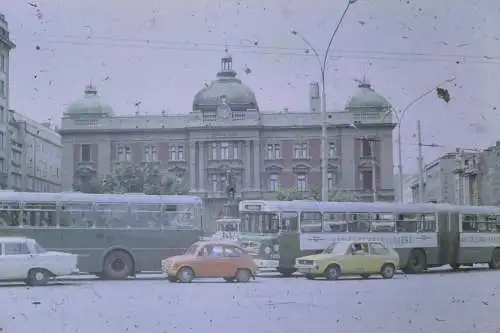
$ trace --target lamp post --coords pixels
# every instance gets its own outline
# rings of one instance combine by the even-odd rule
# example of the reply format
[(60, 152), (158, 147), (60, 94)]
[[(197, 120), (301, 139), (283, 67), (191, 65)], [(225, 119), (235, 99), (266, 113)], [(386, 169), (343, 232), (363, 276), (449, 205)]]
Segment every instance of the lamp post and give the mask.
[(321, 57), (319, 53), (306, 38), (294, 30), (290, 32), (297, 36), (306, 44), (308, 48), (312, 50), (318, 62), (320, 68), (322, 92), (321, 96), (322, 130), (321, 142), (322, 182), (321, 201), (328, 201), (328, 175), (327, 134), (327, 120), (326, 101), (325, 84), (328, 55), (332, 45), (333, 40), (340, 28), (344, 18), (346, 15), (351, 5), (355, 3), (358, 0), (348, 0), (345, 8), (331, 36), (323, 57)]
[[(423, 93), (408, 103), (404, 108), (399, 111), (393, 110), (387, 112), (395, 116), (397, 123), (398, 121), (397, 128), (398, 156), (398, 170), (399, 176), (400, 198), (400, 202), (403, 202), (404, 179), (403, 175), (402, 154), (401, 129), (401, 123), (404, 117), (404, 116), (411, 107), (418, 102), (428, 95), (434, 92), (437, 89), (434, 87), (427, 90)], [(446, 80), (440, 85), (442, 85), (449, 83), (455, 80), (457, 78), (453, 77)]]

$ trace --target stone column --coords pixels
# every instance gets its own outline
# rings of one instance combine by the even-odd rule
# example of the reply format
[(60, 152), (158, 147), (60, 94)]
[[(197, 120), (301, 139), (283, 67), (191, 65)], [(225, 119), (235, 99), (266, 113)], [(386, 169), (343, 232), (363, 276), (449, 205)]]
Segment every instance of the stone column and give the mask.
[(199, 189), (204, 191), (206, 190), (205, 185), (206, 178), (205, 153), (205, 142), (201, 141), (199, 142), (198, 143), (198, 152), (199, 166), (198, 164), (199, 170), (198, 169), (199, 174)]
[(253, 142), (254, 151), (253, 153), (254, 161), (253, 159), (254, 177), (254, 184), (256, 188), (256, 190), (260, 191), (260, 185), (261, 173), (260, 169), (261, 157), (261, 144), (260, 139), (254, 139)]
[(251, 149), (250, 140), (246, 140), (243, 145), (244, 157), (243, 156), (244, 174), (244, 183), (243, 187), (246, 189), (250, 189), (251, 185), (251, 172), (252, 168), (250, 162), (251, 164)]
[(189, 144), (189, 162), (188, 160), (189, 165), (190, 183), (190, 187), (191, 191), (197, 190), (196, 189), (196, 169), (197, 171), (196, 164), (196, 142), (194, 141), (190, 141)]

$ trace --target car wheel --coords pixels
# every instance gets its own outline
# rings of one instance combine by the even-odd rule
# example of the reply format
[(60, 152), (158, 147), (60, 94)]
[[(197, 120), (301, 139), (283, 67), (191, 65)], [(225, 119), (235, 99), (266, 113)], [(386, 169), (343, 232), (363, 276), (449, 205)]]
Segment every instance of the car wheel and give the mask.
[(40, 286), (45, 285), (48, 283), (50, 276), (49, 272), (43, 269), (34, 268), (36, 269), (31, 269), (28, 274), (27, 283), (28, 285), (35, 286)]
[(325, 270), (325, 275), (328, 280), (337, 280), (339, 277), (341, 272), (340, 271), (340, 267), (337, 265), (329, 265)]
[(194, 278), (194, 274), (193, 270), (189, 267), (184, 267), (180, 269), (177, 275), (177, 279), (182, 283), (188, 283), (192, 282), (193, 278)]
[(310, 280), (314, 280), (315, 278), (315, 276), (310, 274), (307, 274), (305, 275), (306, 279)]
[(381, 269), (381, 274), (384, 279), (392, 279), (395, 273), (395, 266), (392, 264), (384, 264)]
[(173, 283), (177, 282), (177, 277), (175, 276), (168, 276), (167, 279), (169, 282), (173, 282)]
[(247, 269), (238, 269), (235, 276), (236, 281), (241, 283), (245, 283), (249, 281), (251, 277), (251, 272)]
[(227, 282), (234, 282), (235, 280), (235, 278), (233, 277), (224, 277), (223, 279)]

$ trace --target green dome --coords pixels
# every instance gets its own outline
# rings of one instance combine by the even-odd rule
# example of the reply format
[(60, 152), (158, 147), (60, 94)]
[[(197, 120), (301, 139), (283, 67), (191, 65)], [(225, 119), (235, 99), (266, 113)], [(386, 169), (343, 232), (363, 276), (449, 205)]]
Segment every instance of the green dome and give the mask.
[(222, 99), (230, 106), (233, 111), (245, 111), (248, 109), (259, 109), (256, 97), (252, 89), (242, 83), (240, 79), (236, 78), (236, 73), (232, 68), (232, 57), (228, 54), (221, 59), (221, 70), (217, 73), (217, 77), (208, 85), (196, 93), (193, 99), (193, 110), (199, 109), (204, 110), (216, 109), (221, 102)]
[(71, 116), (93, 115), (108, 116), (112, 116), (114, 113), (110, 105), (104, 102), (98, 95), (96, 88), (90, 85), (85, 88), (84, 93), (84, 98), (80, 100), (74, 102), (69, 105), (65, 113), (66, 115)]
[(387, 99), (377, 93), (371, 86), (371, 85), (364, 80), (364, 81), (359, 84), (357, 90), (353, 96), (351, 97), (346, 106), (346, 109), (368, 109), (366, 108), (384, 110), (390, 107), (390, 104)]

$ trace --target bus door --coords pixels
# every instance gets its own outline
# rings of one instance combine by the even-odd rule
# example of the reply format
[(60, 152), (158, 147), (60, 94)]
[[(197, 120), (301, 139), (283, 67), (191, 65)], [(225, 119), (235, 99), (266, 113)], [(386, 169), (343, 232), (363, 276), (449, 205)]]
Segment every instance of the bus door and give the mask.
[(437, 214), (438, 216), (438, 246), (440, 262), (441, 265), (444, 265), (456, 263), (458, 258), (459, 240), (460, 235), (458, 228), (459, 224), (458, 217), (459, 214), (454, 212), (441, 212)]

